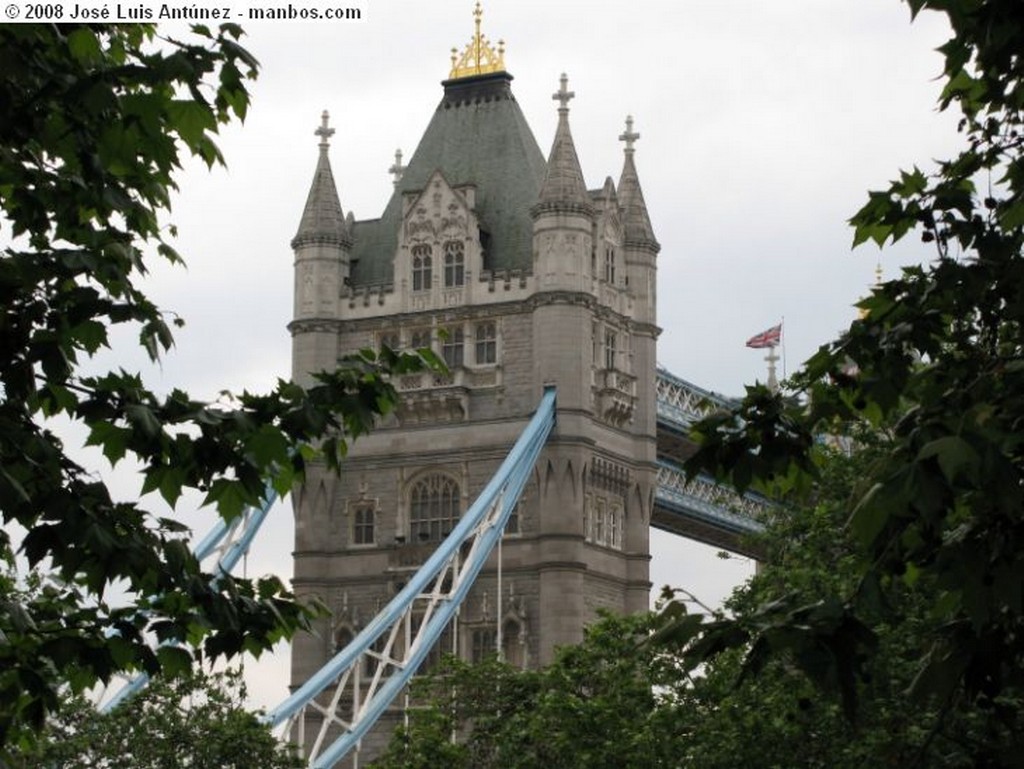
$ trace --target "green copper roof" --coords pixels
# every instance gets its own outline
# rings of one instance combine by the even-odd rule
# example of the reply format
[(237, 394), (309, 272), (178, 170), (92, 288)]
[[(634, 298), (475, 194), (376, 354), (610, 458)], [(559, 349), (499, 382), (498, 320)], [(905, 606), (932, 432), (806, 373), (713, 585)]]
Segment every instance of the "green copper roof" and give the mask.
[(546, 172), (546, 162), (510, 88), (511, 76), (504, 72), (443, 82), (445, 93), (380, 220), (355, 222), (352, 279), (355, 286), (392, 281), (392, 265), (402, 213), (402, 193), (422, 190), (433, 171), (440, 170), (450, 185), (474, 184), (476, 188), (476, 213), (482, 230), (489, 236), (485, 243), (484, 270), (529, 269), (532, 262), (532, 221), (529, 208), (536, 203)]

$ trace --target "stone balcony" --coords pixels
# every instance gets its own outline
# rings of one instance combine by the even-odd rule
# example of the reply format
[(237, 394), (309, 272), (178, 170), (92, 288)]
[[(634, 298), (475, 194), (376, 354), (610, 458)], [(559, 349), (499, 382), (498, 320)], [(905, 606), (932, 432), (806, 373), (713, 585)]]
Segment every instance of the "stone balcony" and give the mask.
[(617, 426), (631, 421), (636, 405), (636, 383), (637, 379), (634, 375), (615, 369), (594, 369), (592, 388), (595, 410), (605, 420)]
[(396, 411), (399, 422), (405, 426), (420, 423), (459, 422), (469, 419), (469, 395), (472, 390), (501, 387), (502, 381), (502, 370), (500, 366), (490, 366), (475, 368), (459, 366), (444, 374), (427, 371), (402, 376), (394, 383), (400, 396)]

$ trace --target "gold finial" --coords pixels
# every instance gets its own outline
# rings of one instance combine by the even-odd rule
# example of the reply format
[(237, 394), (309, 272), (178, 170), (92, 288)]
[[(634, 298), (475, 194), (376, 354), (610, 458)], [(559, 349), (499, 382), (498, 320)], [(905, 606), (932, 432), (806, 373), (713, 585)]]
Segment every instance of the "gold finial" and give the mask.
[(460, 57), (456, 48), (452, 48), (450, 79), (470, 77), (478, 75), (504, 71), (504, 41), (500, 39), (496, 50), (481, 32), (481, 25), (483, 12), (479, 0), (473, 12), (475, 31), (474, 35)]
[[(883, 270), (880, 261), (876, 263), (876, 267), (874, 271), (875, 278), (874, 289), (876, 289), (882, 286)], [(860, 320), (864, 320), (868, 315), (868, 310), (864, 308), (860, 308), (858, 314)]]

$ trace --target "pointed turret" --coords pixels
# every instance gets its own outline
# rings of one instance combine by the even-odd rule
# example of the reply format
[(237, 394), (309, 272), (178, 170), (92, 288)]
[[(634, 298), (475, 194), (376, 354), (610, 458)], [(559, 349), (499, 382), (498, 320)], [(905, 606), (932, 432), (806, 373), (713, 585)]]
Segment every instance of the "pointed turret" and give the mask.
[(321, 138), (319, 145), (320, 152), (317, 165), (297, 233), (291, 244), (293, 249), (314, 243), (329, 244), (347, 247), (351, 246), (351, 239), (342, 210), (328, 155), (329, 139), (336, 130), (328, 127), (329, 113), (324, 111), (321, 117), (321, 125), (314, 133)]
[(293, 335), (293, 377), (298, 383), (309, 384), (311, 372), (334, 369), (337, 357), (337, 332), (325, 327), (321, 321), (339, 319), (341, 311), (340, 294), (349, 278), (352, 224), (343, 215), (328, 157), (329, 139), (334, 132), (328, 125), (329, 114), (325, 110), (315, 134), (320, 137), (318, 162), (297, 233), (290, 244), (294, 252), (295, 285), (293, 322), (289, 325)]
[(634, 161), (635, 148), (634, 143), (641, 135), (633, 131), (633, 116), (626, 117), (626, 131), (618, 137), (625, 143), (624, 156), (624, 164), (618, 187), (619, 203), (623, 213), (623, 226), (626, 244), (658, 249), (659, 246), (653, 232)]
[(568, 102), (576, 95), (567, 88), (568, 79), (564, 72), (560, 79), (560, 89), (551, 97), (560, 102), (558, 124), (547, 166), (547, 170), (537, 203), (533, 210), (534, 216), (549, 211), (577, 212), (591, 214), (593, 210), (583, 177), (568, 121)]

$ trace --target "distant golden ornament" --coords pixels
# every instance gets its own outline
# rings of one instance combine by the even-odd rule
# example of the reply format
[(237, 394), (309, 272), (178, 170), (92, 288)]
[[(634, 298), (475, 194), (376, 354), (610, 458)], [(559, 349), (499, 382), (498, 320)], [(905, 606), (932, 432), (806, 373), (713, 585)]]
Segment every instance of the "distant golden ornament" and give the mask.
[[(874, 271), (875, 277), (874, 290), (882, 286), (883, 270), (880, 262), (878, 262)], [(860, 308), (858, 315), (860, 320), (864, 320), (868, 315), (868, 310), (864, 308)]]
[(504, 41), (499, 39), (497, 49), (493, 48), (481, 31), (481, 21), (483, 13), (480, 2), (477, 2), (473, 13), (475, 20), (475, 32), (473, 38), (467, 45), (460, 57), (456, 48), (452, 48), (450, 79), (466, 78), (479, 75), (504, 71)]

